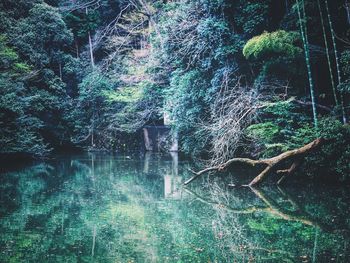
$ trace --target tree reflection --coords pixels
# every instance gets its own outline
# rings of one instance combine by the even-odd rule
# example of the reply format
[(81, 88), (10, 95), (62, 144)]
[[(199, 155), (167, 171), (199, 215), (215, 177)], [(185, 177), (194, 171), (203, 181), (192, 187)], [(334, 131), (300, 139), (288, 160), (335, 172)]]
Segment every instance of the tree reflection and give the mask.
[[(335, 250), (334, 245), (335, 240), (340, 243), (347, 243), (349, 226), (345, 224), (333, 224), (324, 219), (331, 215), (323, 216), (328, 211), (323, 211), (324, 207), (318, 202), (318, 210), (314, 208), (314, 215), (307, 211), (307, 207), (285, 189), (279, 188), (265, 190), (252, 188), (238, 188), (230, 189), (220, 186), (213, 180), (204, 186), (195, 189), (183, 188), (186, 192), (197, 200), (213, 208), (216, 215), (212, 229), (215, 234), (218, 245), (228, 261), (233, 259), (237, 261), (244, 261), (248, 258), (255, 261), (273, 260), (294, 262), (296, 258), (306, 261), (317, 262), (317, 257), (328, 255), (331, 261), (330, 251)], [(340, 256), (339, 262), (345, 262), (345, 255), (350, 256), (345, 247), (338, 247)], [(350, 211), (337, 211), (343, 214)], [(297, 243), (305, 243), (304, 247)]]
[[(0, 193), (1, 210), (0, 223), (0, 262), (34, 262), (40, 260), (46, 262), (227, 262), (263, 262), (267, 260), (274, 262), (329, 261), (338, 254), (337, 262), (346, 262), (346, 258), (350, 256), (345, 247), (349, 239), (339, 228), (348, 228), (347, 222), (343, 222), (338, 218), (347, 218), (349, 210), (343, 196), (339, 195), (321, 200), (322, 195), (299, 190), (295, 193), (278, 188), (263, 190), (244, 188), (229, 188), (222, 184), (222, 180), (214, 181), (202, 179), (202, 185), (190, 185), (195, 188), (181, 188), (182, 180), (187, 177), (186, 163), (179, 161), (177, 155), (116, 156), (95, 154), (91, 154), (39, 164), (20, 171), (1, 176)], [(329, 212), (334, 208), (341, 213), (336, 218)], [(299, 195), (304, 199), (301, 203)]]
[[(8, 182), (2, 184), (1, 195), (1, 203), (7, 206), (6, 213), (0, 220), (0, 245), (2, 249), (0, 256), (0, 262), (19, 261), (29, 262), (35, 259), (42, 259), (52, 262), (75, 262), (79, 259), (100, 262), (127, 262), (136, 259), (142, 262), (159, 262), (159, 255), (158, 250), (161, 245), (155, 234), (158, 230), (151, 228), (158, 212), (158, 199), (163, 196), (177, 198), (177, 182), (182, 181), (178, 176), (178, 159), (175, 153), (165, 159), (160, 156), (146, 156), (142, 168), (139, 156), (123, 157), (103, 156), (91, 153), (82, 157), (61, 161), (52, 165), (43, 164), (26, 169), (21, 172), (7, 174)], [(11, 213), (9, 200), (16, 200)], [(163, 236), (167, 230), (160, 225)], [(165, 193), (166, 188), (171, 190)], [(10, 196), (6, 197), (6, 191)], [(170, 180), (166, 183), (168, 176)]]

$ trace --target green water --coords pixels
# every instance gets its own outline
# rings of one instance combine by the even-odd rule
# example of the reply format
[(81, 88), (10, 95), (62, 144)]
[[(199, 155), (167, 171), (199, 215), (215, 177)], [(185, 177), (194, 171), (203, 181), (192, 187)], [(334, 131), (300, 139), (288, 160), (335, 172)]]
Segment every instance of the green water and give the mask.
[(350, 195), (346, 188), (313, 186), (303, 187), (297, 186), (280, 189), (276, 187), (257, 189), (240, 188), (229, 186), (234, 180), (234, 175), (210, 179), (203, 177), (187, 189), (181, 187), (181, 183), (191, 175), (186, 169), (192, 165), (188, 162), (179, 160), (177, 155), (119, 156), (86, 154), (82, 156), (61, 157), (51, 161), (37, 163), (19, 170), (0, 174), (0, 262), (349, 262), (350, 258)]

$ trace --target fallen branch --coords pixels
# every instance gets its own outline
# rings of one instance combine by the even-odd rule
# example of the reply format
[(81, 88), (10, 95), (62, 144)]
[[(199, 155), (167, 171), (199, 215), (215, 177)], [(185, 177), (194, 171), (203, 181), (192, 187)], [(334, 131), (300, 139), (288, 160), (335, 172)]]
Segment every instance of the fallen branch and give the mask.
[[(277, 202), (261, 190), (251, 187), (247, 189), (250, 189), (267, 207), (254, 206), (250, 206), (243, 208), (234, 208), (229, 205), (223, 203), (219, 203), (203, 197), (188, 188), (183, 188), (186, 192), (194, 196), (196, 199), (205, 204), (218, 207), (227, 211), (237, 214), (251, 214), (255, 213), (260, 212), (268, 213), (279, 217), (285, 220), (290, 221), (300, 222), (306, 225), (317, 227), (325, 231), (330, 231), (331, 227), (327, 225), (322, 223), (318, 220), (314, 219), (312, 216), (302, 209), (302, 207), (295, 202), (289, 194), (287, 200), (292, 204), (296, 211), (291, 211), (278, 204)], [(285, 196), (288, 194), (279, 188), (279, 191)]]
[[(325, 231), (329, 231), (331, 226), (324, 224), (318, 220), (314, 219), (312, 216), (302, 209), (300, 205), (297, 204), (295, 200), (288, 196), (288, 200), (296, 209), (295, 211), (291, 211), (286, 209), (271, 198), (261, 190), (254, 188), (250, 188), (258, 198), (262, 200), (266, 204), (269, 209), (267, 211), (271, 214), (278, 216), (286, 220), (291, 221), (300, 222), (307, 225), (317, 227)], [(279, 190), (284, 196), (286, 192), (283, 192), (279, 188)]]
[[(219, 172), (224, 170), (234, 163), (239, 163), (248, 165), (254, 167), (258, 165), (265, 165), (265, 167), (247, 186), (252, 186), (257, 184), (264, 180), (267, 176), (273, 172), (277, 172), (279, 174), (283, 174), (282, 178), (277, 182), (280, 183), (284, 180), (286, 176), (294, 172), (301, 162), (301, 161), (306, 155), (315, 150), (325, 141), (321, 138), (318, 138), (313, 141), (309, 143), (300, 148), (288, 151), (285, 152), (277, 156), (267, 159), (258, 160), (254, 160), (247, 158), (235, 158), (231, 159), (224, 163), (219, 165), (207, 168), (198, 172), (191, 171), (195, 175), (183, 183), (186, 185), (190, 183), (202, 175), (209, 172), (215, 171)], [(293, 162), (289, 169), (277, 170), (281, 163), (292, 160)]]
[(296, 159), (288, 169), (282, 170), (277, 170), (276, 173), (278, 174), (282, 174), (282, 176), (277, 182), (278, 185), (280, 185), (287, 177), (288, 176), (292, 174), (300, 165), (302, 161), (301, 159)]
[(195, 192), (187, 188), (183, 188), (186, 192), (192, 195), (199, 201), (203, 203), (208, 205), (220, 207), (220, 208), (231, 212), (237, 214), (251, 214), (255, 212), (262, 212), (267, 210), (269, 209), (265, 207), (251, 206), (244, 208), (235, 208), (223, 203), (219, 203), (205, 198), (201, 196)]

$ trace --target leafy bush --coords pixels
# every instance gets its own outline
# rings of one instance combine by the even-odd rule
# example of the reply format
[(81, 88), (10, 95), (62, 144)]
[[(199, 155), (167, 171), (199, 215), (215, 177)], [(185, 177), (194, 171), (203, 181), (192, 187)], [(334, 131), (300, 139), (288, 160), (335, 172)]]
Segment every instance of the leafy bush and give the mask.
[(331, 181), (350, 181), (350, 127), (349, 125), (343, 125), (340, 121), (329, 118), (323, 118), (319, 124), (319, 133), (321, 137), (327, 139), (326, 143), (322, 146), (320, 150), (307, 157), (303, 168), (307, 175), (316, 179), (320, 178)]
[(341, 64), (341, 68), (343, 75), (344, 76), (346, 80), (338, 86), (338, 89), (342, 92), (346, 93), (350, 93), (350, 50), (346, 50), (341, 54), (341, 58), (340, 60)]
[(274, 55), (280, 55), (290, 57), (295, 57), (301, 53), (302, 49), (295, 45), (299, 38), (299, 34), (295, 32), (287, 32), (283, 30), (279, 30), (272, 33), (265, 32), (262, 34), (254, 37), (247, 42), (243, 49), (243, 55), (248, 59), (260, 59), (264, 57), (270, 57)]
[(319, 126), (317, 131), (311, 123), (310, 117), (300, 111), (297, 106), (293, 105), (292, 101), (287, 102), (277, 102), (264, 109), (263, 122), (254, 124), (247, 128), (247, 135), (254, 140), (260, 151), (260, 157), (266, 158), (274, 156), (283, 152), (301, 147), (319, 137), (326, 139), (325, 144), (317, 151), (307, 156), (302, 168), (298, 170), (303, 172), (310, 177), (317, 177), (328, 180), (339, 181), (349, 180), (350, 168), (349, 160), (350, 156), (350, 125), (344, 125), (338, 120), (332, 117), (323, 117), (319, 119)]

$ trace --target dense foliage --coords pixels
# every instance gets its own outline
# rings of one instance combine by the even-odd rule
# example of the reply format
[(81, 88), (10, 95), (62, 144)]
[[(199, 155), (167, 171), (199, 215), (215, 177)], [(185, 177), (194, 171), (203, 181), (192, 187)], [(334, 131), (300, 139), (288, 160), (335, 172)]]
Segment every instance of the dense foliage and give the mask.
[[(0, 153), (26, 153), (39, 156), (46, 155), (51, 151), (79, 146), (102, 150), (113, 150), (131, 148), (138, 144), (140, 131), (144, 125), (162, 125), (164, 115), (170, 118), (173, 134), (180, 138), (182, 151), (196, 155), (206, 155), (224, 160), (238, 153), (257, 157), (270, 156), (302, 145), (317, 137), (327, 137), (330, 142), (316, 157), (309, 157), (316, 167), (323, 168), (332, 159), (332, 172), (343, 180), (350, 169), (347, 163), (349, 152), (348, 103), (350, 86), (349, 6), (345, 0), (326, 1), (300, 0), (293, 1), (261, 0), (179, 0), (173, 1), (139, 0), (135, 1), (117, 0), (70, 1), (66, 0), (34, 0), (28, 1), (0, 0), (0, 94)], [(334, 151), (339, 145), (341, 153)]]

